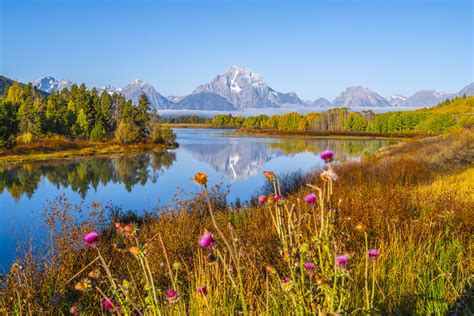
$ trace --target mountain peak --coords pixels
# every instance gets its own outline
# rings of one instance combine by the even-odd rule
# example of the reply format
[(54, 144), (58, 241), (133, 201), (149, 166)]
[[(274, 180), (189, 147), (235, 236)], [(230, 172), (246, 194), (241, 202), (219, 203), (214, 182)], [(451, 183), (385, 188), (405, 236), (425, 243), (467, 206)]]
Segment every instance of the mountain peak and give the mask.
[(391, 105), (387, 100), (378, 94), (372, 91), (366, 87), (358, 85), (360, 86), (355, 86), (347, 87), (344, 92), (341, 93), (340, 96), (333, 100), (333, 104), (338, 107), (386, 107)]
[(42, 78), (35, 81), (34, 81), (33, 85), (40, 90), (50, 93), (63, 90), (64, 88), (68, 89), (72, 86), (73, 82), (67, 79), (62, 79), (62, 80), (58, 82), (54, 77), (50, 76), (47, 76)]
[(301, 104), (302, 102), (295, 93), (281, 93), (274, 90), (267, 85), (260, 74), (256, 73), (245, 67), (233, 65), (228, 68), (225, 73), (216, 76), (214, 80), (195, 89), (192, 93), (198, 93), (207, 92), (217, 94), (224, 98), (238, 109), (251, 108), (276, 107), (283, 105)]

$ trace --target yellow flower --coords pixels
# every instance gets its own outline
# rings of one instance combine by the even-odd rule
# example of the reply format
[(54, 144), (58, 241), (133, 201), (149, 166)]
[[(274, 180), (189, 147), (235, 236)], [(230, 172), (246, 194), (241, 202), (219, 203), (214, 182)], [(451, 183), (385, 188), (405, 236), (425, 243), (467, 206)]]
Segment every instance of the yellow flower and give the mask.
[(202, 172), (197, 172), (194, 177), (194, 181), (198, 184), (204, 186), (206, 186), (208, 179), (208, 177), (206, 173)]
[(264, 171), (263, 173), (266, 178), (270, 181), (274, 181), (275, 177), (275, 173), (270, 171)]
[(133, 256), (137, 257), (139, 254), (139, 248), (135, 246), (131, 247), (128, 250)]
[(359, 223), (359, 225), (358, 223), (355, 227), (355, 230), (359, 232), (365, 232), (366, 228), (364, 225)]

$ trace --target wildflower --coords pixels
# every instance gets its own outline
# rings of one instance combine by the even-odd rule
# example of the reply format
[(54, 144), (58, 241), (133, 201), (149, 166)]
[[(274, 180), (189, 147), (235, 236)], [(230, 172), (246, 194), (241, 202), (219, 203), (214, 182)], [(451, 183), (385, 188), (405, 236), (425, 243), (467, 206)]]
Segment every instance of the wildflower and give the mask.
[(331, 150), (326, 150), (320, 154), (320, 158), (326, 162), (324, 163), (328, 163), (332, 161), (333, 161), (334, 152), (330, 151)]
[(199, 246), (203, 248), (209, 248), (213, 242), (213, 237), (212, 233), (206, 230), (202, 236), (200, 237), (199, 242)]
[(180, 270), (181, 268), (181, 263), (176, 261), (177, 262), (172, 263), (174, 264), (172, 265), (174, 270)]
[(83, 279), (77, 283), (75, 285), (74, 289), (78, 291), (84, 292), (88, 290), (92, 287), (91, 282), (89, 279), (85, 278), (86, 279)]
[(314, 270), (315, 266), (313, 262), (308, 262), (304, 264), (305, 271), (311, 276), (314, 274)]
[(275, 179), (275, 173), (270, 171), (264, 171), (263, 173), (264, 175), (268, 180), (273, 182)]
[(281, 284), (284, 290), (287, 291), (291, 290), (292, 285), (292, 281), (288, 278), (286, 278), (281, 281)]
[(272, 205), (273, 204), (274, 204), (276, 200), (275, 201), (275, 196), (276, 195), (272, 194), (268, 196), (267, 200), (268, 204)]
[(355, 226), (355, 230), (359, 232), (365, 232), (366, 228), (363, 224), (360, 223)]
[(111, 298), (107, 298), (109, 299), (104, 300), (103, 305), (106, 310), (110, 312), (114, 311), (115, 307), (115, 303), (113, 302)]
[(140, 252), (138, 247), (134, 246), (132, 247), (131, 247), (128, 249), (129, 253), (136, 257), (139, 255), (139, 251)]
[(90, 246), (95, 247), (97, 244), (99, 240), (99, 233), (93, 231), (84, 236), (83, 239), (84, 243)]
[(321, 173), (321, 179), (328, 181), (337, 181), (338, 177), (336, 173), (331, 169), (327, 170), (326, 170)]
[(79, 314), (78, 311), (78, 307), (76, 305), (72, 305), (69, 310), (69, 313), (74, 315), (78, 315)]
[(208, 295), (207, 294), (207, 286), (205, 285), (203, 285), (197, 289), (198, 293), (204, 296)]
[(375, 261), (379, 255), (379, 253), (378, 249), (370, 249), (369, 251), (368, 249), (368, 254), (369, 258), (373, 261)]
[(274, 268), (271, 264), (266, 264), (265, 267), (265, 269), (268, 273), (273, 274), (276, 272)]
[(325, 279), (322, 277), (318, 277), (316, 280), (316, 284), (320, 285), (324, 283), (325, 283)]
[(282, 198), (282, 196), (277, 194), (276, 193), (274, 197), (275, 201), (280, 201)]
[(116, 222), (115, 224), (114, 222), (114, 227), (118, 230), (120, 230), (122, 228), (122, 224), (120, 222)]
[(316, 202), (316, 195), (313, 193), (310, 194), (305, 196), (304, 199), (304, 200), (307, 204), (312, 205)]
[(95, 280), (99, 278), (100, 274), (100, 271), (97, 267), (97, 269), (95, 269), (89, 272), (88, 275), (89, 278)]
[(260, 204), (264, 204), (267, 200), (267, 196), (263, 195), (261, 195), (258, 197), (258, 201)]
[(346, 264), (349, 259), (350, 258), (346, 255), (341, 255), (336, 257), (336, 261), (338, 264), (340, 268), (345, 268)]
[(168, 289), (166, 292), (166, 297), (168, 301), (173, 302), (177, 300), (179, 296), (179, 295), (176, 291), (172, 289)]
[(134, 237), (137, 235), (138, 229), (137, 225), (134, 223), (130, 223), (126, 225), (121, 229), (121, 230), (123, 234), (127, 237)]
[(202, 186), (206, 186), (206, 185), (208, 181), (208, 177), (206, 173), (202, 172), (197, 172), (194, 177), (194, 181), (198, 184)]

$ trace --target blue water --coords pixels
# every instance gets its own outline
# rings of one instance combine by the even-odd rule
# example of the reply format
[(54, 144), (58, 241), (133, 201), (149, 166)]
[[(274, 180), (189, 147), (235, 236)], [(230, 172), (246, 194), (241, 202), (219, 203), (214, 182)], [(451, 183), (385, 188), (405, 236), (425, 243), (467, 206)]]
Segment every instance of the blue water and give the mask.
[(187, 198), (199, 189), (191, 179), (198, 170), (208, 173), (210, 185), (221, 183), (225, 186), (230, 185), (228, 201), (234, 201), (238, 196), (243, 202), (255, 195), (265, 182), (262, 171), (269, 170), (279, 173), (301, 170), (307, 172), (323, 164), (317, 155), (322, 151), (328, 149), (335, 151), (337, 160), (357, 160), (367, 152), (372, 152), (388, 143), (384, 140), (314, 139), (266, 138), (242, 136), (231, 130), (201, 129), (175, 129), (179, 148), (160, 153), (133, 154), (106, 158), (84, 158), (69, 160), (45, 161), (33, 163), (0, 166), (0, 212), (1, 216), (0, 243), (0, 273), (10, 266), (15, 256), (18, 240), (36, 240), (45, 234), (43, 210), (62, 193), (70, 203), (89, 205), (94, 201), (120, 206), (124, 209), (152, 211), (157, 205), (167, 205), (178, 192)]

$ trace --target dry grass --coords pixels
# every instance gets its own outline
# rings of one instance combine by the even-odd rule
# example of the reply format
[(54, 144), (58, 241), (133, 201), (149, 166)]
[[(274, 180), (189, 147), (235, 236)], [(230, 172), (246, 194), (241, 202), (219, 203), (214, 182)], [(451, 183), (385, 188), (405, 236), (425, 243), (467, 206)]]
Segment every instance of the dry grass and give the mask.
[(77, 140), (70, 140), (66, 138), (57, 136), (33, 140), (31, 143), (17, 145), (12, 149), (0, 151), (0, 164), (13, 163), (19, 163), (33, 161), (60, 159), (66, 159), (87, 156), (101, 156), (115, 154), (143, 152), (149, 150), (164, 150), (172, 147), (159, 144), (150, 143), (138, 144), (133, 144), (122, 146), (111, 141), (107, 142), (93, 142)]
[[(72, 206), (60, 198), (46, 213), (51, 229), (51, 241), (45, 241), (48, 251), (36, 256), (28, 249), (4, 280), (0, 303), (4, 310), (15, 313), (48, 314), (65, 313), (73, 305), (86, 314), (104, 313), (101, 293), (93, 289), (83, 292), (74, 287), (84, 278), (118, 300), (106, 274), (107, 270), (112, 272), (115, 282), (129, 284), (125, 296), (140, 306), (140, 312), (170, 314), (232, 314), (239, 313), (304, 314), (317, 312), (403, 314), (445, 314), (451, 311), (473, 313), (472, 292), (472, 236), (474, 213), (472, 166), (474, 150), (474, 134), (471, 130), (455, 134), (413, 140), (386, 148), (376, 156), (370, 157), (365, 162), (344, 164), (334, 167), (339, 179), (333, 184), (334, 193), (330, 198), (327, 216), (334, 220), (322, 241), (316, 237), (314, 227), (319, 227), (319, 209), (303, 203), (303, 197), (312, 190), (305, 186), (290, 194), (285, 194), (281, 208), (294, 206), (297, 221), (283, 238), (273, 226), (273, 207), (251, 205), (232, 210), (218, 201), (219, 193), (211, 193), (216, 222), (231, 245), (230, 252), (217, 233), (209, 213), (204, 194), (189, 200), (178, 200), (173, 206), (139, 218), (133, 216), (121, 217), (122, 222), (135, 222), (139, 228), (137, 239), (123, 238), (105, 218), (106, 209), (94, 204), (86, 222), (78, 223), (71, 213)], [(197, 241), (205, 228), (213, 231), (223, 257), (213, 264), (206, 263), (207, 250), (198, 248)], [(79, 274), (75, 275), (97, 256), (96, 252), (82, 245), (82, 236), (93, 229), (101, 231), (100, 251), (105, 259), (106, 266), (95, 263)], [(146, 282), (140, 263), (129, 251), (137, 242), (145, 248), (153, 283)], [(354, 252), (347, 272), (334, 269), (334, 256), (348, 250)], [(308, 260), (322, 263), (315, 276), (305, 276), (300, 266)], [(366, 248), (379, 248), (381, 255), (367, 272)], [(172, 305), (167, 301), (165, 290), (174, 287), (180, 294), (180, 300)], [(231, 286), (240, 271), (244, 298), (239, 296), (239, 287)], [(312, 184), (321, 188), (326, 185), (315, 171)], [(195, 289), (205, 283), (209, 288), (205, 299)], [(291, 290), (280, 284), (288, 276), (293, 283)], [(86, 277), (95, 268), (101, 270), (99, 278)], [(156, 301), (150, 298), (150, 283), (156, 288)], [(276, 273), (268, 273), (263, 267), (270, 263)], [(229, 257), (233, 251), (239, 263), (235, 266)], [(282, 217), (289, 226), (293, 216)], [(284, 245), (288, 235), (294, 243)], [(339, 303), (329, 303), (328, 297)]]

